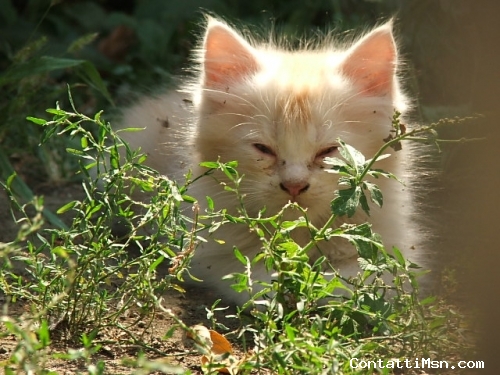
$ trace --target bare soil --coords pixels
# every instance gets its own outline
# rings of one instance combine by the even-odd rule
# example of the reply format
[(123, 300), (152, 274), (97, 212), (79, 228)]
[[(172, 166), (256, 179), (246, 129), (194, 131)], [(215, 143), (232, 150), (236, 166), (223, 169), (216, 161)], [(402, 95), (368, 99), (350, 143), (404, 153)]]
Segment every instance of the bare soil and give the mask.
[[(127, 374), (133, 370), (122, 363), (125, 358), (136, 358), (140, 352), (144, 352), (149, 359), (156, 359), (191, 370), (192, 374), (201, 374), (201, 355), (193, 348), (192, 341), (184, 337), (180, 329), (176, 330), (172, 338), (164, 339), (165, 334), (175, 325), (175, 319), (160, 311), (151, 316), (142, 317), (136, 312), (132, 312), (127, 316), (122, 317), (121, 325), (129, 328), (130, 335), (116, 328), (105, 329), (94, 341), (101, 344), (102, 348), (95, 356), (95, 362), (101, 361), (105, 362), (106, 374)], [(185, 294), (172, 290), (163, 295), (163, 306), (169, 309), (185, 323), (189, 326), (200, 324), (210, 327), (210, 323), (207, 319), (207, 310), (218, 297), (204, 288), (192, 288), (186, 290)], [(45, 196), (45, 206), (53, 212), (69, 201), (83, 198), (83, 188), (78, 184), (39, 186), (36, 192)], [(0, 242), (10, 242), (18, 232), (10, 211), (7, 196), (3, 190), (0, 193)], [(44, 368), (62, 374), (87, 373), (86, 364), (78, 361), (58, 360), (52, 358), (47, 361)], [(56, 326), (51, 337), (52, 342), (48, 354), (65, 353), (71, 348), (78, 348), (78, 341), (62, 337)], [(9, 358), (18, 343), (16, 337), (12, 335), (0, 339), (0, 364)], [(231, 307), (217, 314), (217, 320), (232, 329), (236, 328), (237, 320), (224, 318), (227, 314), (235, 314), (235, 309)], [(19, 318), (30, 309), (21, 302), (9, 306), (8, 315)], [(0, 294), (0, 305), (5, 305), (7, 301), (6, 296)], [(233, 346), (235, 356), (242, 355), (234, 344)], [(226, 336), (231, 342), (231, 334)], [(130, 337), (138, 338), (135, 342)], [(2, 324), (0, 332), (5, 329)], [(143, 342), (148, 346), (141, 346)]]

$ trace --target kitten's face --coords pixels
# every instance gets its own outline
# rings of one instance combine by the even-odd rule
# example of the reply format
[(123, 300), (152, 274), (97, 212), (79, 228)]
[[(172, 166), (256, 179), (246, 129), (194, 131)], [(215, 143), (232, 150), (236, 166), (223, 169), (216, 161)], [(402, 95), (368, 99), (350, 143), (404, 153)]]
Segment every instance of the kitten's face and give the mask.
[[(367, 36), (352, 49), (344, 52), (320, 51), (287, 52), (272, 50), (255, 50), (227, 27), (216, 22), (207, 29), (205, 40), (204, 73), (200, 94), (197, 147), (202, 160), (239, 161), (239, 174), (245, 174), (241, 188), (247, 209), (253, 213), (266, 206), (269, 213), (274, 213), (290, 200), (308, 209), (311, 219), (329, 217), (330, 204), (337, 186), (338, 177), (323, 170), (328, 167), (324, 162), (325, 157), (338, 156), (338, 138), (358, 149), (368, 157), (373, 156), (389, 133), (394, 102), (393, 69), (395, 54), (391, 31), (383, 30), (373, 37)], [(376, 54), (377, 59), (360, 67), (358, 62)]]
[(223, 161), (238, 160), (238, 172), (245, 175), (241, 188), (248, 209), (254, 212), (265, 206), (273, 214), (289, 201), (294, 201), (310, 211), (311, 216), (327, 217), (330, 213), (330, 203), (337, 188), (338, 176), (324, 171), (329, 166), (324, 163), (324, 157), (339, 156), (337, 147), (339, 138), (352, 145), (368, 156), (372, 156), (382, 144), (382, 140), (389, 134), (390, 121), (366, 103), (356, 108), (350, 93), (334, 95), (335, 88), (329, 85), (323, 85), (307, 95), (295, 93), (288, 89), (276, 93), (275, 83), (272, 79), (267, 85), (260, 86), (258, 91), (246, 92), (246, 98), (233, 97), (225, 99), (223, 108), (207, 117), (203, 123), (205, 130), (200, 132), (199, 147), (203, 160), (217, 160), (218, 156)]

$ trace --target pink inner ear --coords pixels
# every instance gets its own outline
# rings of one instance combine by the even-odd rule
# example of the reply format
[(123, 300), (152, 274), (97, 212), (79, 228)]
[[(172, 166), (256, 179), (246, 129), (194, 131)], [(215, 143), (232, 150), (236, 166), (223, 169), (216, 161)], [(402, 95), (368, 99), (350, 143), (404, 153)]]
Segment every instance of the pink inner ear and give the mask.
[(205, 87), (215, 87), (226, 86), (231, 83), (240, 81), (252, 74), (256, 72), (258, 66), (253, 49), (250, 45), (230, 29), (223, 24), (217, 23), (208, 28), (205, 38), (204, 47), (205, 51), (204, 60)]
[(384, 96), (392, 92), (397, 57), (396, 47), (391, 30), (390, 25), (385, 25), (373, 31), (365, 37), (352, 48), (343, 64), (341, 68), (344, 74), (356, 83), (360, 85), (365, 95)]

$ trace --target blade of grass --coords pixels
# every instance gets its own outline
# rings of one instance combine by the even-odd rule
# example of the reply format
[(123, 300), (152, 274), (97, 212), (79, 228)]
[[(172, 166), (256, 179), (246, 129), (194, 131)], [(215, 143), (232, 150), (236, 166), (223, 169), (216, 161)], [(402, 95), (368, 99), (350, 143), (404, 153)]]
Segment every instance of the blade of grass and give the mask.
[[(22, 179), (16, 176), (12, 181), (12, 185), (11, 187), (14, 193), (24, 201), (27, 202), (33, 200), (34, 196), (33, 192), (31, 190)], [(1, 180), (6, 181), (12, 175), (16, 173), (12, 166), (8, 158), (0, 147), (0, 176)], [(48, 209), (44, 208), (42, 212), (47, 221), (53, 225), (61, 229), (68, 230), (69, 228), (54, 214)]]

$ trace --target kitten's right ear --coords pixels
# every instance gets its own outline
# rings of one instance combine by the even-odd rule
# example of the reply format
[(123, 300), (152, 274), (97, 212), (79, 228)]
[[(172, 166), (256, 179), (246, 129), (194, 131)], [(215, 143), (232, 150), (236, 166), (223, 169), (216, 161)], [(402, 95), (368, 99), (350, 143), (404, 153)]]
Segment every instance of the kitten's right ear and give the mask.
[(395, 76), (397, 60), (397, 51), (392, 32), (392, 24), (388, 23), (377, 28), (364, 37), (349, 50), (346, 58), (341, 67), (344, 74), (358, 84), (365, 94), (382, 96), (392, 93)]
[(209, 17), (207, 28), (204, 39), (203, 48), (204, 52), (202, 57), (204, 78), (203, 84), (205, 87), (214, 88), (229, 87), (230, 83), (239, 82), (257, 71), (258, 67), (255, 51), (245, 40), (225, 24)]

